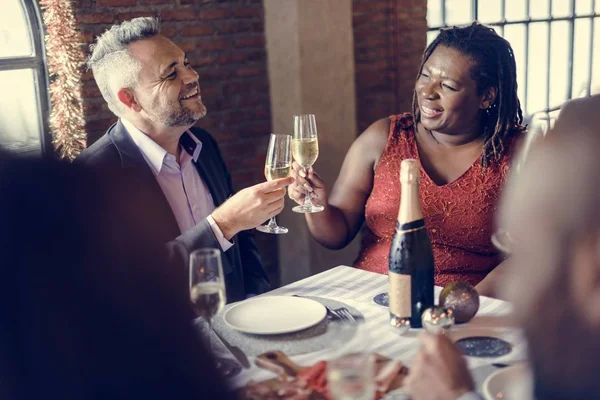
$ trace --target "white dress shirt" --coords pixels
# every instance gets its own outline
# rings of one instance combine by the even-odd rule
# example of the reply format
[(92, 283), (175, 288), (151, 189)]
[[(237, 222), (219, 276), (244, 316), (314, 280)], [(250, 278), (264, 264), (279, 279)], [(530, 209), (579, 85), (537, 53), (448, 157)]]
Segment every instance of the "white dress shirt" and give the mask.
[(192, 154), (187, 152), (182, 146), (180, 163), (177, 163), (176, 157), (168, 152), (127, 120), (121, 119), (124, 126), (151, 169), (167, 200), (175, 217), (181, 233), (184, 233), (206, 218), (223, 251), (227, 251), (233, 244), (226, 239), (211, 215), (215, 208), (214, 202), (211, 194), (193, 162), (197, 161), (202, 148), (202, 143), (189, 131), (183, 134), (190, 136), (196, 144)]

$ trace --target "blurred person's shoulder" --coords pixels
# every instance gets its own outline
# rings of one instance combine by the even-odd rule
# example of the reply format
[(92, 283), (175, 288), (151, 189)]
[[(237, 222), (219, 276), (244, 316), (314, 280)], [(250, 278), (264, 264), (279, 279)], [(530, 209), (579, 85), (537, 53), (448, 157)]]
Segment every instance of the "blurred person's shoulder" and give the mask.
[(600, 130), (600, 95), (595, 95), (589, 97), (574, 99), (564, 103), (557, 118), (556, 127), (561, 129), (563, 128), (567, 129), (577, 127)]

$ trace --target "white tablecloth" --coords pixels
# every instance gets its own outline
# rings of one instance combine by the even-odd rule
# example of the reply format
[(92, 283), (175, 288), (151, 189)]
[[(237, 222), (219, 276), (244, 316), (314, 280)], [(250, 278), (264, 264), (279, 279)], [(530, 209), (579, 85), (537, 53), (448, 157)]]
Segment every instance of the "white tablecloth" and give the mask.
[[(366, 320), (365, 327), (368, 334), (367, 350), (400, 360), (409, 365), (413, 361), (419, 346), (418, 338), (419, 330), (412, 330), (404, 336), (399, 336), (388, 324), (389, 316), (388, 309), (374, 303), (372, 299), (376, 295), (387, 290), (388, 280), (387, 276), (361, 270), (345, 266), (338, 266), (322, 273), (304, 279), (264, 294), (265, 295), (292, 295), (317, 296), (339, 300), (361, 311)], [(496, 369), (490, 364), (501, 362), (509, 362), (525, 358), (525, 346), (519, 330), (510, 326), (507, 317), (511, 310), (511, 305), (503, 301), (481, 296), (479, 312), (471, 322), (453, 327), (451, 336), (455, 339), (466, 336), (494, 336), (503, 338), (513, 344), (513, 350), (509, 355), (499, 358), (481, 358), (467, 357), (469, 365), (479, 386), (484, 378)], [(273, 374), (255, 366), (253, 358), (249, 358), (251, 367), (232, 379), (229, 383), (235, 387), (243, 386), (250, 379), (258, 381), (271, 378)], [(335, 350), (331, 349), (308, 354), (291, 357), (297, 364), (309, 366), (320, 360), (327, 360), (333, 356)], [(436, 300), (441, 289), (436, 287)]]

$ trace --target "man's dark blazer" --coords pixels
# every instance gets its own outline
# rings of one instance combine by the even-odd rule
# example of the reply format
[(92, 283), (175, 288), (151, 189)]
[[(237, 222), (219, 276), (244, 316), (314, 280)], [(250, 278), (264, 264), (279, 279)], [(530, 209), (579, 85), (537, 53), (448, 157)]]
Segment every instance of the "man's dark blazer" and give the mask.
[[(76, 161), (88, 165), (105, 169), (109, 171), (126, 173), (133, 180), (131, 190), (140, 191), (139, 203), (131, 206), (136, 207), (142, 206), (152, 209), (147, 214), (147, 218), (153, 219), (151, 225), (156, 229), (155, 233), (162, 242), (166, 243), (175, 240), (183, 245), (188, 252), (201, 247), (221, 248), (206, 218), (186, 233), (181, 234), (177, 222), (168, 202), (151, 170), (140, 151), (129, 135), (120, 119), (96, 142), (80, 154)], [(226, 283), (228, 302), (244, 299), (247, 294), (260, 294), (270, 289), (269, 281), (260, 259), (251, 231), (241, 231), (231, 239), (235, 244), (223, 254), (222, 260)], [(219, 151), (217, 143), (205, 130), (198, 128), (189, 129), (202, 143), (202, 149), (195, 166), (209, 189), (216, 207), (220, 205), (233, 194), (230, 175)], [(181, 140), (184, 148), (186, 144), (184, 135)]]

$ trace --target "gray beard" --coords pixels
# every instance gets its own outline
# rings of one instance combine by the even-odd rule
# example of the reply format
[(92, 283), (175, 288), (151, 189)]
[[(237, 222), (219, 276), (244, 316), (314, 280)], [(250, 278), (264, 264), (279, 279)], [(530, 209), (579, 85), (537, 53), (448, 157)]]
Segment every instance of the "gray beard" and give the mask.
[(188, 109), (182, 107), (178, 112), (167, 116), (161, 121), (165, 126), (172, 127), (176, 127), (192, 125), (196, 123), (200, 119), (204, 116), (205, 113), (199, 112), (194, 112)]

